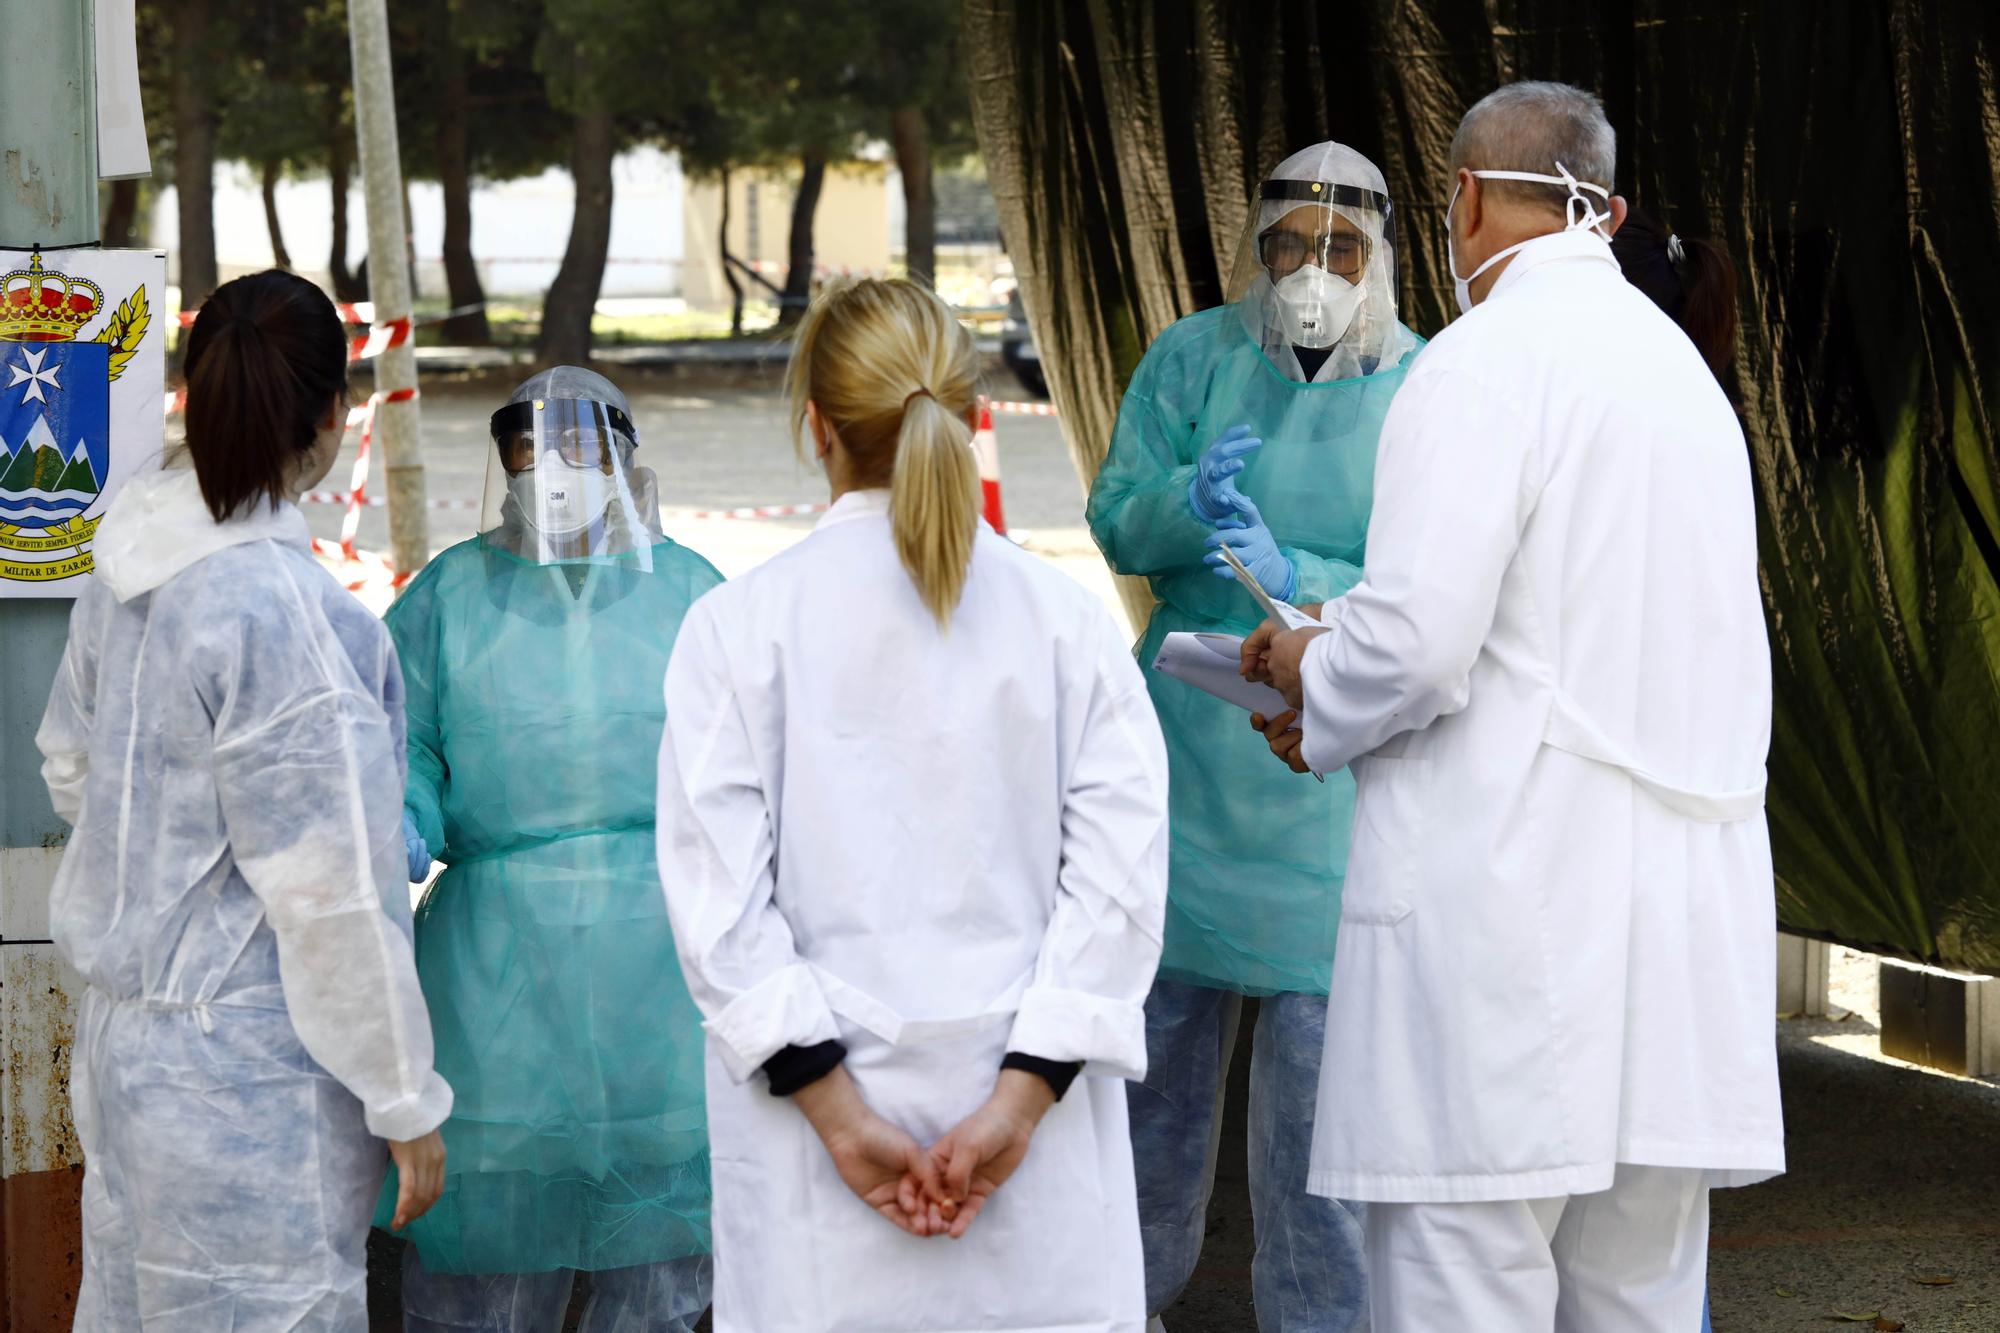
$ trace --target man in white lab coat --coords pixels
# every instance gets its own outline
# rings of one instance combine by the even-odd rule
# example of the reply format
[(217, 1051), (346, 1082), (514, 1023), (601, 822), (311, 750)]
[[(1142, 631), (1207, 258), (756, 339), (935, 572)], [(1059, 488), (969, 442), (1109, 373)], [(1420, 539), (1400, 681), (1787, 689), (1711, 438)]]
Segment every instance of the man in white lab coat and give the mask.
[(1359, 792), (1322, 1069), (1310, 1189), (1367, 1202), (1374, 1333), (1468, 1329), (1690, 1333), (1701, 1322), (1710, 1187), (1761, 1181), (1784, 1169), (1773, 1021), (1776, 910), (1763, 800), (1771, 686), (1747, 451), (1732, 409), (1687, 337), (1619, 272), (1605, 238), (1624, 210), (1610, 195), (1615, 139), (1594, 96), (1560, 84), (1515, 84), (1475, 105), (1453, 140), (1450, 235), (1461, 317), (1421, 354), (1384, 424), (1363, 582), (1320, 612), (1325, 629), (1259, 630), (1246, 645), (1246, 674), (1272, 680), (1300, 711), (1269, 720), (1272, 748), (1300, 771), (1353, 765)]

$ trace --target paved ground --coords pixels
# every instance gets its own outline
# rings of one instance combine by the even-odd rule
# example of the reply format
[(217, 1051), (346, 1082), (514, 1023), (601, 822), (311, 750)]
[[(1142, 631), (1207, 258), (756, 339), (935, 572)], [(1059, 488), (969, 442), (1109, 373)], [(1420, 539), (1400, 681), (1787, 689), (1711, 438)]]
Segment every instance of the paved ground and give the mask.
[[(827, 486), (818, 469), (794, 456), (781, 395), (782, 364), (757, 367), (610, 370), (632, 402), (641, 440), (640, 459), (660, 476), (665, 531), (734, 576), (808, 532), (812, 519), (695, 519), (687, 511), (825, 502)], [(1083, 493), (1053, 417), (997, 416), (1006, 518), (1016, 535), (1117, 606), (1111, 582), (1083, 526)], [(467, 502), (475, 508), (430, 510), (431, 545), (437, 550), (476, 533), (491, 447), (486, 422), (514, 387), (510, 372), (497, 374), (425, 377), (421, 405), (427, 490), (431, 499)], [(385, 550), (388, 543), (386, 509), (363, 511), (357, 542), (365, 550)], [(336, 504), (305, 506), (315, 536), (337, 538), (343, 514)], [(1021, 399), (1024, 393), (995, 359), (987, 377), (995, 398)], [(352, 436), (324, 488), (346, 490), (356, 441)], [(368, 489), (381, 495), (379, 471)]]
[[(2000, 1324), (2000, 1084), (1947, 1077), (1887, 1061), (1879, 1054), (1872, 960), (1836, 951), (1835, 1001), (1853, 1012), (1843, 1020), (1791, 1020), (1778, 1023), (1791, 1172), (1774, 1183), (1715, 1196), (1711, 1277), (1717, 1333), (1792, 1333), (1841, 1327), (1838, 1317), (1883, 1314), (1915, 1333), (1995, 1333)], [(642, 433), (642, 455), (661, 476), (663, 501), (673, 511), (824, 501), (824, 484), (815, 470), (794, 460), (779, 399), (778, 368), (620, 372)], [(1115, 608), (1111, 585), (1082, 526), (1082, 494), (1053, 419), (1002, 416), (999, 425), (1007, 516), (1029, 545), (1096, 590)], [(1182, 1301), (1166, 1318), (1172, 1333), (1242, 1333), (1251, 1328), (1249, 1278), (1252, 1244), (1242, 1133), (1245, 1086), (1239, 1064), (1202, 1265)], [(511, 386), (502, 377), (425, 382), (425, 453), (432, 497), (479, 500), (489, 450), (484, 421)], [(694, 520), (670, 511), (667, 530), (734, 575), (798, 538), (811, 520)], [(432, 545), (440, 547), (475, 531), (476, 511), (434, 511)], [(361, 524), (361, 545), (380, 549), (387, 541), (382, 512), (374, 509)], [(316, 534), (337, 535), (338, 510), (316, 505), (308, 510)], [(991, 388), (996, 397), (1021, 397), (1012, 379), (996, 369)], [(393, 1283), (383, 1283), (384, 1328), (393, 1327)]]
[[(1806, 1333), (1843, 1327), (1870, 1328), (1878, 1314), (1914, 1333), (1994, 1333), (2000, 1322), (2000, 1083), (1954, 1078), (1884, 1059), (1879, 1051), (1873, 958), (1836, 949), (1833, 1001), (1851, 1012), (1841, 1020), (1786, 1020), (1777, 1024), (1788, 1139), (1789, 1174), (1760, 1186), (1714, 1194), (1710, 1277), (1716, 1333)], [(1170, 1333), (1238, 1333), (1249, 1329), (1251, 1234), (1242, 1130), (1247, 1088), (1239, 1058), (1204, 1258), (1187, 1293), (1165, 1319)]]

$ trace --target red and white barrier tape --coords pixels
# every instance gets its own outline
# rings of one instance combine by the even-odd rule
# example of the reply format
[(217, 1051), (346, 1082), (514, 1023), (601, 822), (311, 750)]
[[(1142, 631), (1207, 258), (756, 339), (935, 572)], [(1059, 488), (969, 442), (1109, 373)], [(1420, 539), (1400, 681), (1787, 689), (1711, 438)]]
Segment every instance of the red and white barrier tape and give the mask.
[[(164, 411), (167, 416), (175, 415), (184, 411), (188, 395), (184, 388), (167, 392), (164, 399)], [(372, 409), (365, 403), (361, 405), (350, 407), (346, 421), (346, 427), (350, 429), (364, 421)], [(416, 396), (416, 390), (409, 390), (408, 397)]]
[[(349, 410), (347, 428), (363, 427), (348, 492), (314, 491), (300, 496), (303, 503), (346, 504), (340, 543), (328, 549), (352, 556), (361, 509), (387, 506), (386, 497), (370, 496), (365, 492), (369, 472), (375, 408), (383, 401), (410, 401), (419, 396), (416, 387), (378, 395)], [(997, 437), (992, 414), (1058, 416), (1052, 404), (983, 399), (980, 423), (973, 442), (978, 455), (982, 492), (982, 515), (998, 534), (1006, 531), (1001, 494)], [(684, 520), (751, 520), (819, 515), (829, 507), (825, 502), (712, 509), (676, 509), (663, 511), (663, 516)], [(482, 507), (479, 501), (460, 499), (429, 499), (425, 507), (440, 510), (473, 510)], [(180, 390), (166, 394), (165, 409), (169, 415), (184, 410), (187, 392)]]
[[(349, 335), (349, 362), (372, 358), (393, 347), (402, 345), (410, 340), (416, 323), (412, 315), (378, 324), (347, 317), (359, 313), (360, 308), (351, 304), (338, 307), (346, 321), (351, 324), (367, 324), (365, 331)], [(198, 311), (180, 311), (177, 318), (181, 328), (191, 327)]]
[(313, 537), (312, 548), (314, 554), (335, 567), (342, 582), (349, 592), (359, 593), (373, 586), (385, 586), (392, 590), (401, 588), (412, 575), (407, 571), (397, 571), (387, 556), (376, 552), (346, 552), (340, 545)]
[(347, 558), (356, 559), (354, 542), (360, 520), (361, 509), (366, 501), (366, 485), (370, 468), (371, 449), (376, 411), (381, 403), (411, 401), (419, 396), (418, 387), (411, 386), (390, 392), (372, 394), (364, 406), (350, 411), (349, 426), (353, 425), (359, 412), (361, 429), (348, 497), (348, 508), (343, 520), (340, 538), (340, 549)]
[[(333, 491), (312, 491), (300, 495), (300, 503), (327, 504), (349, 504), (352, 499), (350, 493)], [(426, 499), (426, 508), (436, 510), (474, 510), (481, 507), (481, 501), (461, 499), (434, 499)], [(361, 501), (362, 506), (369, 508), (382, 508), (389, 504), (385, 496), (364, 496)]]
[(743, 507), (717, 510), (675, 509), (663, 511), (663, 518), (691, 520), (729, 519), (763, 519), (815, 515), (825, 512), (830, 507), (825, 503), (810, 503), (767, 506)]
[(408, 315), (386, 323), (370, 325), (365, 333), (350, 335), (348, 360), (354, 362), (372, 358), (391, 348), (402, 345), (410, 340), (414, 327), (414, 319)]
[[(689, 509), (668, 509), (662, 511), (663, 517), (682, 520), (743, 519), (759, 519), (815, 515), (825, 512), (829, 505), (824, 503), (746, 507), (717, 510)], [(357, 502), (351, 492), (313, 491), (300, 496), (301, 503), (350, 505)], [(428, 499), (425, 504), (428, 509), (466, 511), (481, 509), (483, 502), (467, 499)], [(363, 495), (358, 502), (364, 508), (382, 508), (388, 504), (386, 497)]]

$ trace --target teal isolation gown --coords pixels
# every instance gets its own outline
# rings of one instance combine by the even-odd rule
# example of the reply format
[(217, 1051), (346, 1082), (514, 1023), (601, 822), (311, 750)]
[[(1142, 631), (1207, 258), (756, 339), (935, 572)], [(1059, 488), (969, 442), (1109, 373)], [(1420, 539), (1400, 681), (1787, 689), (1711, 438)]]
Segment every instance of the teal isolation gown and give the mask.
[(1212, 526), (1195, 517), (1188, 498), (1197, 458), (1208, 443), (1233, 426), (1246, 423), (1263, 442), (1237, 480), (1298, 572), (1294, 603), (1316, 603), (1345, 594), (1360, 580), (1377, 444), (1385, 415), (1422, 340), (1392, 367), (1358, 378), (1304, 384), (1282, 375), (1248, 334), (1234, 303), (1187, 316), (1162, 332), (1141, 361), (1124, 396), (1107, 459), (1091, 490), (1087, 521), (1108, 562), (1121, 573), (1147, 576), (1158, 601), (1137, 649), (1166, 738), (1170, 767), (1171, 870), (1162, 977), (1254, 995), (1328, 992), (1355, 788), (1347, 772), (1325, 774), (1324, 784), (1293, 774), (1274, 759), (1241, 710), (1150, 668), (1166, 633), (1177, 631), (1250, 632), (1263, 618), (1248, 592), (1202, 563)]
[[(456, 1093), (445, 1127), (447, 1185), (437, 1206), (406, 1230), (429, 1270), (454, 1274), (616, 1269), (709, 1252), (709, 1181), (700, 1016), (681, 979), (655, 861), (655, 774), (665, 715), (662, 683), (679, 625), (691, 602), (722, 578), (702, 557), (664, 538), (642, 553), (555, 564), (525, 561), (483, 536), (450, 548), (426, 568), (386, 616), (407, 682), (410, 775), (406, 800), (427, 843), (448, 867), (425, 896), (416, 919), (417, 964), (435, 1035), (437, 1068)], [(376, 1220), (384, 1226), (394, 1207), (393, 1169)]]

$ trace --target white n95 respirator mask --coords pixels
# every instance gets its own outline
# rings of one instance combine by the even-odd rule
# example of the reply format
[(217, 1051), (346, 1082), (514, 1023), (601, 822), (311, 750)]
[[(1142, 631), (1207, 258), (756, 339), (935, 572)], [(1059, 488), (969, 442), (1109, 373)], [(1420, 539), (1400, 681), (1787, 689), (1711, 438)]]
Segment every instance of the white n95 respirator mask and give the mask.
[(571, 537), (583, 532), (603, 516), (617, 493), (617, 478), (594, 467), (575, 467), (546, 455), (538, 466), (509, 478), (508, 486), (518, 507), (542, 534), (558, 537)]
[(1278, 314), (1288, 340), (1307, 349), (1322, 349), (1334, 346), (1349, 329), (1363, 299), (1363, 290), (1348, 280), (1312, 264), (1305, 264), (1273, 282)]

